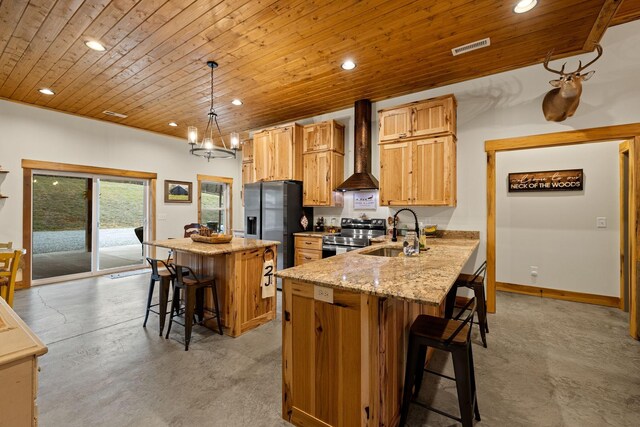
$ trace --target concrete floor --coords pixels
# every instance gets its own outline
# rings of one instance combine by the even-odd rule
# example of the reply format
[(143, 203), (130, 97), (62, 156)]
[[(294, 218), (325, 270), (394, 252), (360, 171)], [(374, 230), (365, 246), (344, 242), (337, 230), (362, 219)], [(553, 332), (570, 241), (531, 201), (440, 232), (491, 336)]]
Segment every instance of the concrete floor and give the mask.
[[(182, 327), (175, 327), (170, 340), (158, 337), (157, 319), (153, 314), (146, 330), (141, 326), (148, 281), (147, 274), (113, 280), (104, 277), (38, 287), (16, 293), (15, 310), (49, 346), (49, 353), (41, 358), (39, 405), (41, 426), (287, 426), (280, 418), (281, 392), (281, 324), (279, 319), (236, 339), (217, 335), (206, 329), (196, 328), (189, 352), (184, 352), (181, 341)], [(498, 294), (498, 314), (490, 316), (489, 349), (474, 346), (482, 426), (636, 426), (640, 417), (640, 344), (627, 336), (626, 314), (615, 309), (509, 294)], [(422, 398), (447, 411), (456, 412), (455, 385), (446, 379), (424, 384)], [(457, 423), (412, 405), (409, 426), (453, 426)], [(436, 354), (433, 364), (447, 373), (452, 373), (450, 360)]]

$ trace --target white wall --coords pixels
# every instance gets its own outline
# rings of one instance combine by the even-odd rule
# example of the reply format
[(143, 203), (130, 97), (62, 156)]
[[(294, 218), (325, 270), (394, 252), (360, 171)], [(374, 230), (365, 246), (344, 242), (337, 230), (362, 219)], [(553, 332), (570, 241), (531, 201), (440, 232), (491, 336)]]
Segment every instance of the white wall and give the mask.
[[(496, 200), (497, 214), (497, 267), (499, 281), (619, 297), (619, 142), (604, 142), (579, 146), (559, 147), (498, 153), (496, 170), (497, 184)], [(584, 191), (519, 193), (508, 193), (508, 173), (562, 169), (584, 169)], [(596, 228), (596, 217), (606, 217), (608, 228)], [(539, 276), (531, 276), (531, 266), (535, 266)]]
[[(458, 102), (458, 204), (456, 208), (417, 208), (421, 220), (427, 223), (437, 223), (441, 228), (473, 230), (481, 230), (481, 245), (477, 257), (468, 264), (465, 271), (470, 271), (485, 259), (486, 197), (486, 158), (484, 150), (485, 140), (640, 122), (640, 81), (637, 77), (640, 69), (640, 20), (608, 29), (603, 41), (604, 55), (593, 67), (597, 74), (585, 84), (580, 107), (575, 116), (562, 123), (546, 123), (541, 110), (542, 98), (551, 87), (547, 82), (555, 77), (539, 65), (373, 103), (373, 111), (405, 103), (451, 93), (456, 95)], [(313, 117), (300, 123), (311, 123), (333, 118), (346, 125), (345, 135), (347, 150), (345, 158), (345, 177), (353, 173), (353, 109), (346, 109), (334, 113)], [(316, 215), (326, 217), (355, 216), (362, 212), (352, 210), (352, 199), (347, 196), (344, 209), (315, 209)], [(374, 175), (379, 177), (378, 127), (377, 117), (374, 113), (372, 162)], [(579, 291), (609, 294), (610, 285), (598, 283), (594, 277), (591, 282), (577, 285)], [(498, 259), (497, 276), (498, 281), (509, 281), (510, 273), (504, 269), (505, 263)], [(387, 217), (394, 209), (380, 208), (376, 211), (365, 211), (370, 216)], [(578, 59), (593, 58), (592, 53), (568, 59), (568, 69), (577, 66)], [(567, 288), (552, 277), (543, 286)], [(410, 217), (402, 213), (403, 220), (409, 223)], [(617, 270), (617, 264), (613, 263), (608, 268)], [(504, 243), (498, 239), (498, 249)]]
[[(22, 241), (22, 178), (21, 159), (29, 159), (151, 172), (158, 173), (156, 206), (157, 212), (157, 238), (182, 237), (184, 224), (197, 221), (197, 174), (233, 177), (233, 226), (241, 228), (242, 216), (240, 193), (241, 185), (241, 155), (235, 160), (213, 160), (208, 164), (206, 160), (189, 155), (187, 143), (175, 138), (113, 124), (0, 100), (0, 166), (10, 171), (0, 183), (0, 190), (10, 198), (0, 201), (0, 241), (13, 241), (15, 246), (20, 246)], [(164, 183), (165, 179), (193, 182), (194, 195), (192, 204), (164, 204)]]

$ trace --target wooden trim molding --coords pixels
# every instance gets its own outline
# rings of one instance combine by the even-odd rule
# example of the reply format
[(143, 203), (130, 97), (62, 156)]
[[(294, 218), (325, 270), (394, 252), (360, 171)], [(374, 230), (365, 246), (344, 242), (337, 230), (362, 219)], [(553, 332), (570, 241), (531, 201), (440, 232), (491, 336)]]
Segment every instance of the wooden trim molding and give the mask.
[(23, 202), (22, 225), (22, 245), (26, 252), (24, 256), (24, 262), (22, 272), (21, 288), (27, 288), (31, 286), (31, 269), (32, 265), (31, 261), (32, 251), (32, 175), (32, 169), (23, 169)]
[(619, 308), (619, 298), (615, 297), (561, 290), (546, 288), (535, 286), (523, 285), (500, 282), (496, 282), (496, 289), (500, 291), (540, 297), (583, 303)]
[(631, 260), (630, 287), (630, 322), (629, 327), (630, 335), (636, 339), (640, 339), (640, 278), (638, 273), (640, 269), (640, 250), (637, 243), (640, 238), (640, 174), (636, 170), (640, 164), (640, 123), (629, 124), (562, 132), (485, 141), (485, 149), (487, 156), (487, 239), (486, 247), (487, 271), (487, 310), (493, 314), (496, 310), (496, 202), (495, 198), (496, 188), (496, 152), (582, 144), (588, 143), (620, 141), (628, 140), (629, 160), (629, 201), (630, 213), (629, 220), (630, 252), (629, 256)]
[(29, 169), (53, 171), (70, 172), (121, 177), (145, 179), (157, 179), (157, 173), (134, 171), (130, 170), (109, 168), (71, 164), (23, 159), (22, 164), (22, 169)]
[(197, 189), (198, 195), (197, 204), (198, 202), (197, 211), (197, 219), (200, 224), (201, 222), (201, 186), (202, 182), (218, 182), (227, 184), (229, 188), (228, 197), (229, 195), (229, 205), (228, 209), (229, 225), (227, 232), (227, 234), (231, 234), (233, 229), (233, 178), (227, 177), (216, 176), (201, 174), (197, 174)]
[(485, 152), (497, 151), (507, 151), (568, 145), (584, 143), (590, 143), (617, 140), (624, 140), (631, 139), (640, 134), (640, 123), (603, 127), (572, 131), (543, 134), (494, 140), (487, 140), (485, 143)]

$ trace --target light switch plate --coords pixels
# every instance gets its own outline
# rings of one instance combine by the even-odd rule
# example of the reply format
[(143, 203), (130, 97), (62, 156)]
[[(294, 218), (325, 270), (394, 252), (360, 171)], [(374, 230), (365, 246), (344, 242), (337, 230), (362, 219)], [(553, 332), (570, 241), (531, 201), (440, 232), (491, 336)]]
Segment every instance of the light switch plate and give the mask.
[(607, 218), (605, 217), (597, 217), (597, 228), (607, 228)]
[(332, 304), (333, 304), (333, 289), (331, 288), (314, 285), (314, 299), (320, 301), (326, 302)]

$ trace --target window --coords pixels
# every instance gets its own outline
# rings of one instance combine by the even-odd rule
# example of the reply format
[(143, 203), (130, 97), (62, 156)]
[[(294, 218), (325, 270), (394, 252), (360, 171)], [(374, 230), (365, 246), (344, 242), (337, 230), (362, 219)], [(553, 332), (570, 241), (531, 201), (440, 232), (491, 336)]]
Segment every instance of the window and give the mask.
[(199, 201), (198, 222), (206, 225), (214, 231), (222, 233), (230, 234), (232, 225), (231, 218), (231, 210), (232, 178), (198, 175), (198, 195)]

